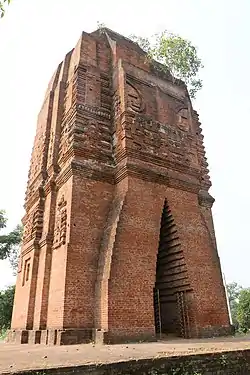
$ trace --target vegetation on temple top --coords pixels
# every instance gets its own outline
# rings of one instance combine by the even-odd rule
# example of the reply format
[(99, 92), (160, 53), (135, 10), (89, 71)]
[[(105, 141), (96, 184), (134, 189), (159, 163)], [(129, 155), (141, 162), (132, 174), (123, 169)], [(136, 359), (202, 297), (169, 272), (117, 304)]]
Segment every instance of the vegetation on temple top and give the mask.
[(189, 41), (179, 36), (165, 30), (162, 32), (155, 35), (150, 38), (145, 38), (132, 35), (130, 38), (138, 44), (147, 54), (149, 59), (159, 62), (163, 71), (170, 72), (174, 79), (180, 79), (186, 84), (191, 98), (195, 98), (197, 93), (202, 87), (202, 81), (199, 77), (199, 73), (203, 66), (202, 62), (198, 55), (197, 48)]
[[(162, 32), (149, 37), (144, 37), (132, 35), (128, 38), (135, 42), (146, 52), (148, 58), (154, 64), (155, 61), (162, 65), (157, 64), (156, 67), (172, 75), (174, 80), (176, 79), (181, 80), (186, 84), (191, 98), (195, 98), (197, 93), (202, 87), (203, 83), (199, 76), (200, 70), (204, 67), (200, 58), (199, 58), (197, 49), (190, 41), (165, 30)], [(105, 32), (105, 24), (98, 22), (97, 25), (100, 32)]]

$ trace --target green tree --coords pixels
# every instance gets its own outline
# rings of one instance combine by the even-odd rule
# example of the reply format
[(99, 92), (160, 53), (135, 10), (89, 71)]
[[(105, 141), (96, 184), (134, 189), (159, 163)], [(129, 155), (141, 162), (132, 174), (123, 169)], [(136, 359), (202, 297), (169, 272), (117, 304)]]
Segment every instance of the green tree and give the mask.
[(4, 210), (0, 210), (0, 229), (5, 228), (6, 226), (6, 224), (7, 220), (6, 215)]
[[(7, 234), (0, 235), (0, 260), (8, 259), (9, 260), (13, 270), (13, 273), (16, 274), (19, 255), (19, 247), (21, 242), (23, 227), (22, 229), (22, 225), (18, 225), (14, 230)], [(10, 286), (4, 290), (0, 291), (0, 337), (10, 326), (11, 321), (14, 298), (15, 286)], [(6, 228), (7, 220), (5, 212), (6, 211), (0, 210), (0, 229)]]
[(236, 282), (232, 282), (227, 285), (227, 288), (229, 300), (230, 305), (233, 302), (238, 301), (240, 294), (243, 288), (238, 284)]
[(10, 4), (11, 0), (3, 0), (1, 1), (0, 2), (0, 18), (2, 18), (4, 16), (5, 12), (5, 7), (6, 3), (9, 4)]
[(250, 328), (250, 288), (242, 289), (239, 295), (239, 298), (237, 310), (237, 319), (239, 323), (239, 328), (241, 331), (247, 333)]
[(10, 286), (4, 290), (0, 291), (0, 331), (3, 331), (10, 328), (14, 299), (15, 288), (14, 286)]
[[(199, 73), (203, 66), (202, 62), (198, 55), (197, 48), (188, 40), (165, 30), (161, 33), (156, 34), (150, 37), (142, 37), (134, 35), (130, 35), (129, 38), (135, 42), (146, 52), (147, 56), (155, 66), (157, 68), (171, 74), (174, 80), (177, 79), (184, 81), (188, 89), (191, 98), (195, 98), (197, 93), (202, 87), (202, 81), (199, 77)], [(105, 33), (106, 27), (104, 23), (98, 21), (97, 24), (100, 33)], [(154, 64), (157, 62), (161, 64)]]
[[(17, 225), (17, 227), (9, 233), (0, 235), (0, 260), (4, 260), (7, 259), (9, 260), (13, 270), (13, 273), (16, 274), (17, 267), (18, 263), (19, 253), (19, 249), (22, 237), (23, 230), (23, 226), (21, 225)], [(2, 229), (6, 227), (7, 219), (4, 211), (2, 209), (0, 212), (0, 229)]]
[(239, 323), (237, 317), (238, 306), (239, 302), (239, 298), (240, 294), (243, 289), (242, 286), (238, 285), (236, 282), (232, 282), (227, 285), (227, 290), (228, 294), (229, 302), (231, 313), (233, 323), (236, 329), (240, 328), (239, 327)]
[(186, 83), (191, 98), (195, 98), (196, 94), (202, 87), (202, 81), (199, 77), (200, 68), (203, 68), (202, 62), (198, 55), (196, 47), (189, 41), (167, 31), (164, 31), (149, 38), (144, 38), (133, 35), (129, 37), (134, 41), (146, 52), (148, 57), (154, 62), (155, 61), (161, 63), (161, 68), (158, 64), (157, 67), (168, 72), (170, 72), (174, 79), (180, 79)]

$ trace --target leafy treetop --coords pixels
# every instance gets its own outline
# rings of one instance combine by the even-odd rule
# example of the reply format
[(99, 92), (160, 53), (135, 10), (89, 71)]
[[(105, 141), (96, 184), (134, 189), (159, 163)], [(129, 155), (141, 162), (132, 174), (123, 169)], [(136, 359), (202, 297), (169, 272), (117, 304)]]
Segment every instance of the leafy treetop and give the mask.
[(235, 300), (237, 303), (241, 292), (243, 288), (235, 282), (234, 282), (227, 284), (227, 290), (230, 304), (234, 302)]
[(167, 31), (162, 31), (164, 32), (155, 35), (150, 38), (139, 37), (134, 35), (130, 36), (130, 39), (137, 43), (148, 55), (149, 58), (158, 62), (161, 63), (161, 69), (171, 73), (174, 78), (184, 81), (187, 86), (191, 98), (195, 98), (196, 94), (202, 87), (202, 81), (199, 77), (199, 73), (203, 66), (201, 59), (198, 56), (197, 48), (191, 44), (191, 42)]
[[(174, 79), (180, 79), (186, 84), (191, 98), (195, 98), (197, 93), (202, 87), (202, 81), (199, 77), (199, 73), (203, 66), (202, 62), (198, 55), (197, 49), (191, 42), (165, 30), (161, 33), (156, 34), (149, 38), (134, 35), (130, 35), (129, 38), (140, 46), (146, 53), (148, 58), (154, 63), (155, 61), (161, 64), (156, 66), (159, 70), (159, 68), (168, 73), (170, 72)], [(97, 22), (98, 29), (102, 34), (105, 30), (105, 23)]]

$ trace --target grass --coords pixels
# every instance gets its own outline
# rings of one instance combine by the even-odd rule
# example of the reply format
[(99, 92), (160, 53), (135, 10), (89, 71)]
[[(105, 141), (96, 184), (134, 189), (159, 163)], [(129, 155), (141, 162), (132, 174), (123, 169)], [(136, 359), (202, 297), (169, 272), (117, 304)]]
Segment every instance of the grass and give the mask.
[(7, 333), (7, 329), (3, 329), (1, 330), (0, 331), (0, 341), (4, 341), (6, 339)]

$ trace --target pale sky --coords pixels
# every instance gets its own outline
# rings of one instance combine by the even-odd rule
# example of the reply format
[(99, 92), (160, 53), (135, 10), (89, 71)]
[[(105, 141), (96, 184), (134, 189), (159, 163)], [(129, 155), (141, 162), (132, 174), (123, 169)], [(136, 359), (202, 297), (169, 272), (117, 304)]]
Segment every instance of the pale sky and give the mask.
[[(202, 75), (205, 84), (194, 105), (200, 115), (213, 185), (211, 192), (216, 200), (213, 210), (218, 249), (224, 273), (228, 282), (235, 281), (245, 286), (250, 286), (249, 268), (250, 248), (248, 236), (250, 232), (249, 223), (250, 201), (248, 197), (249, 184), (250, 120), (246, 114), (250, 101), (250, 79), (249, 75), (250, 59), (249, 43), (250, 35), (250, 0), (155, 0), (147, 3), (141, 0), (127, 0), (123, 2), (108, 0), (83, 1), (79, 0), (13, 0), (0, 24), (0, 159), (1, 163), (0, 208), (6, 210), (9, 218), (9, 229), (13, 228), (20, 220), (23, 215), (23, 205), (30, 159), (36, 127), (36, 119), (42, 103), (44, 94), (52, 74), (67, 52), (75, 46), (82, 31), (90, 32), (96, 29), (98, 20), (108, 27), (124, 35), (136, 34), (142, 36), (148, 36), (166, 29), (191, 40), (197, 47), (205, 66)], [(0, 288), (14, 281), (8, 262), (1, 261), (0, 266)]]

